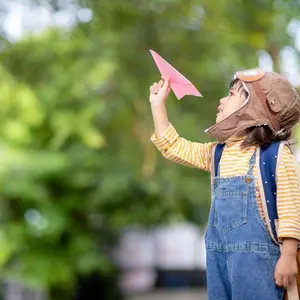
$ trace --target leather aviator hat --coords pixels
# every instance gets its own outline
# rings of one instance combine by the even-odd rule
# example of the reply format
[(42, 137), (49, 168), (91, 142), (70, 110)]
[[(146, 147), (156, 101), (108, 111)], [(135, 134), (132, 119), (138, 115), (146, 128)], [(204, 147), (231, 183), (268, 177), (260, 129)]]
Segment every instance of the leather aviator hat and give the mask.
[(220, 122), (207, 129), (206, 133), (216, 138), (219, 143), (223, 143), (229, 138), (250, 127), (266, 125), (271, 129), (274, 134), (280, 136), (292, 128), (299, 121), (300, 113), (300, 101), (299, 96), (293, 87), (282, 75), (272, 72), (265, 72), (260, 68), (237, 72), (233, 78), (240, 80), (248, 94), (247, 99), (241, 107), (229, 116)]

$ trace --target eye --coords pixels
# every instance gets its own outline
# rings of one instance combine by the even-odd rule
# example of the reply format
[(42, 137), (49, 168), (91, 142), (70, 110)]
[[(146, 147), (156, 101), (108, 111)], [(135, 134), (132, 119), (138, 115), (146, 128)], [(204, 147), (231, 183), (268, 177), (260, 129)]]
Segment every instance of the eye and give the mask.
[(229, 94), (229, 96), (233, 96), (234, 95), (233, 92), (230, 91)]

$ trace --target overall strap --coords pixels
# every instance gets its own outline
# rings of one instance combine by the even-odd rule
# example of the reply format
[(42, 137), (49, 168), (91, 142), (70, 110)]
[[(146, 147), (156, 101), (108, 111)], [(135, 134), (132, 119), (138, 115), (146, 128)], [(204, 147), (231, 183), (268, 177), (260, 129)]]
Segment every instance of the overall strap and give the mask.
[(249, 171), (248, 169), (247, 175), (252, 175), (253, 173), (253, 169), (255, 165), (256, 154), (256, 150), (255, 150), (250, 160), (249, 167)]
[(212, 170), (210, 171), (213, 172), (214, 176), (215, 177), (219, 176), (219, 167), (220, 161), (224, 148), (225, 144), (217, 144), (215, 148), (214, 157), (214, 165)]

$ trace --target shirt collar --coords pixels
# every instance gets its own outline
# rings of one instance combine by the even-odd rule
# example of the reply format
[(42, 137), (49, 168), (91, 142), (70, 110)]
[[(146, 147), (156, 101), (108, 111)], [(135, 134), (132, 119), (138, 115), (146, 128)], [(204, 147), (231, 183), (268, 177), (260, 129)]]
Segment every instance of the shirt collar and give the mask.
[(225, 143), (227, 148), (228, 147), (229, 147), (237, 145), (241, 145), (245, 138), (245, 136), (234, 136), (230, 137)]

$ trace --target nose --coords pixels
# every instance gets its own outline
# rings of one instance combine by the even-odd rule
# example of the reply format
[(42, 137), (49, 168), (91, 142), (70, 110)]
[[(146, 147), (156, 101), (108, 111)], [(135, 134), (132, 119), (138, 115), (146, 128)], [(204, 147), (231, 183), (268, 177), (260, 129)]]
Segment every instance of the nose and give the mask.
[(220, 99), (220, 104), (224, 104), (225, 100), (226, 102), (227, 97), (224, 97)]

